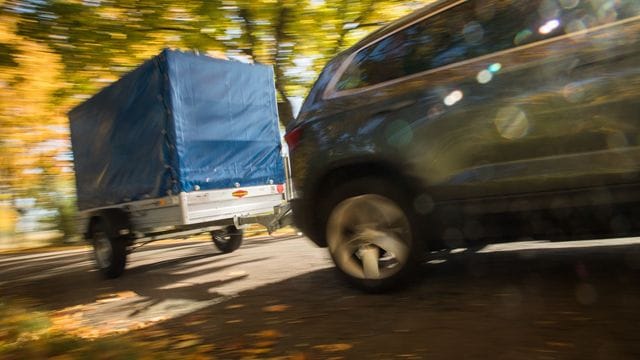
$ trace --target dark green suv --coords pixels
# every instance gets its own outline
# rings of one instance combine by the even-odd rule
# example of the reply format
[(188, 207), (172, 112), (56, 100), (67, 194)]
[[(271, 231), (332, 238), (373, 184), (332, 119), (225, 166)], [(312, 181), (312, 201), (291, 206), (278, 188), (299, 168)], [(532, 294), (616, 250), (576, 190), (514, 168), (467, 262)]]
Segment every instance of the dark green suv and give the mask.
[(492, 0), (438, 1), (375, 32), (328, 63), (307, 98), (299, 116), (287, 129), (286, 139), (290, 147), (293, 179), (298, 197), (292, 203), (297, 224), (317, 245), (327, 246), (339, 270), (351, 281), (366, 290), (383, 290), (406, 279), (423, 256), (423, 251), (474, 246), (490, 241), (510, 241), (530, 237), (554, 239), (636, 235), (640, 225), (640, 110), (640, 0)]

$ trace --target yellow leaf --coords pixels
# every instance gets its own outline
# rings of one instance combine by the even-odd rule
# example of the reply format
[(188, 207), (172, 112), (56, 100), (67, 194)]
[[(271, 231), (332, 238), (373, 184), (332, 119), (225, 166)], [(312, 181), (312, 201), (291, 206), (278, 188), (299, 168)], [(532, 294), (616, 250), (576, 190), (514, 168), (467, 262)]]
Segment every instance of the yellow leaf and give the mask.
[(290, 307), (289, 305), (281, 304), (277, 304), (279, 305), (274, 305), (265, 307), (264, 306), (263, 311), (268, 312), (283, 312), (289, 309)]
[(226, 307), (224, 308), (228, 310), (243, 308), (246, 305), (240, 304), (233, 304), (235, 305), (230, 305)]
[(211, 344), (204, 344), (206, 345), (201, 345), (197, 347), (197, 352), (200, 353), (206, 353), (211, 352), (216, 349), (215, 345)]
[(134, 292), (130, 291), (122, 291), (122, 292), (106, 294), (102, 294), (98, 296), (96, 302), (99, 303), (106, 303), (131, 298), (136, 296), (138, 295)]
[(181, 341), (177, 343), (172, 346), (173, 349), (184, 349), (188, 348), (193, 347), (201, 343), (201, 340), (196, 339), (192, 339), (192, 340)]
[(351, 349), (353, 346), (349, 344), (341, 343), (337, 343), (335, 344), (331, 344), (319, 345), (313, 346), (313, 348), (324, 352), (336, 352), (345, 351)]
[(207, 322), (206, 320), (198, 320), (194, 321), (191, 321), (186, 323), (187, 326), (195, 326), (203, 324)]
[(282, 335), (279, 331), (275, 330), (264, 330), (253, 335), (255, 336), (262, 339), (274, 339), (282, 337)]
[(157, 339), (159, 340), (145, 341), (145, 348), (149, 350), (157, 350), (164, 349), (168, 347), (170, 342), (168, 339)]

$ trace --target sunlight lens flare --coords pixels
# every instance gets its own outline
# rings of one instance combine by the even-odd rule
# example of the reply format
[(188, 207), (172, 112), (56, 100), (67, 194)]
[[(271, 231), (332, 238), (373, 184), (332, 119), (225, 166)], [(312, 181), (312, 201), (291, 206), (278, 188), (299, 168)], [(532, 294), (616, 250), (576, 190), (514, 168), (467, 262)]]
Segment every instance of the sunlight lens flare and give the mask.
[(559, 27), (560, 25), (560, 21), (556, 19), (554, 19), (548, 21), (538, 29), (539, 33), (543, 35), (545, 35), (549, 34)]
[(444, 101), (445, 105), (449, 106), (453, 106), (461, 100), (462, 100), (464, 95), (462, 91), (458, 90), (455, 90), (445, 97)]

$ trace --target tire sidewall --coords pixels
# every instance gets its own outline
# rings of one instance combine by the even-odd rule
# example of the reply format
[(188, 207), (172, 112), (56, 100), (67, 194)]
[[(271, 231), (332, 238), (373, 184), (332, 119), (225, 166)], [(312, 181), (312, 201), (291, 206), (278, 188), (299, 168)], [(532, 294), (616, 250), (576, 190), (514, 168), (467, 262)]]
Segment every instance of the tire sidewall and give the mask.
[[(118, 277), (123, 273), (126, 266), (127, 250), (127, 240), (121, 237), (116, 237), (110, 234), (109, 222), (103, 218), (101, 218), (92, 226), (91, 235), (91, 240), (93, 248), (94, 263), (96, 267), (102, 274), (106, 278), (112, 279)], [(96, 235), (101, 233), (107, 238), (111, 248), (110, 257), (110, 261), (108, 266), (102, 266), (98, 260), (96, 244)]]
[(354, 286), (367, 292), (377, 293), (387, 291), (404, 285), (415, 275), (417, 267), (424, 255), (424, 240), (421, 234), (418, 218), (413, 210), (410, 191), (387, 179), (378, 177), (364, 177), (341, 184), (332, 192), (322, 206), (322, 223), (325, 236), (328, 232), (329, 218), (333, 210), (346, 199), (367, 194), (373, 194), (382, 196), (396, 203), (403, 211), (409, 223), (411, 232), (410, 247), (410, 254), (406, 264), (400, 271), (387, 278), (373, 280), (356, 278), (346, 273), (338, 266), (333, 253), (329, 251), (338, 273)]

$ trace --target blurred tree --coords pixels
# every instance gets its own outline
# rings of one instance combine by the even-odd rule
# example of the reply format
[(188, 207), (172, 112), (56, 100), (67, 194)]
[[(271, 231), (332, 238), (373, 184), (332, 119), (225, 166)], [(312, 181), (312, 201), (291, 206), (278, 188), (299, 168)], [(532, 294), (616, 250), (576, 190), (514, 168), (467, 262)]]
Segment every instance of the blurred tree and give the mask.
[[(183, 2), (172, 0), (7, 0), (3, 7), (4, 12), (20, 15), (19, 34), (50, 46), (62, 59), (69, 86), (56, 94), (62, 102), (70, 97), (92, 94), (105, 83), (111, 82), (146, 59), (156, 54), (164, 47), (190, 49), (211, 54), (219, 54), (273, 65), (276, 75), (276, 86), (281, 106), (281, 120), (285, 126), (292, 118), (291, 96), (303, 97), (325, 61), (374, 28), (431, 1), (366, 0), (216, 0)], [(0, 61), (11, 62), (9, 58)]]
[[(2, 213), (11, 215), (3, 219), (2, 231), (5, 235), (15, 229), (16, 214), (24, 210), (18, 207), (19, 199), (32, 198), (36, 200), (36, 206), (47, 208), (51, 205), (51, 199), (61, 196), (60, 190), (71, 187), (72, 175), (69, 161), (57, 158), (61, 151), (68, 151), (68, 134), (65, 115), (57, 100), (57, 94), (67, 85), (62, 75), (64, 68), (60, 56), (45, 43), (18, 34), (20, 18), (17, 14), (3, 11), (0, 15), (0, 129), (0, 206)], [(53, 175), (56, 179), (55, 183), (42, 184), (44, 173)]]

